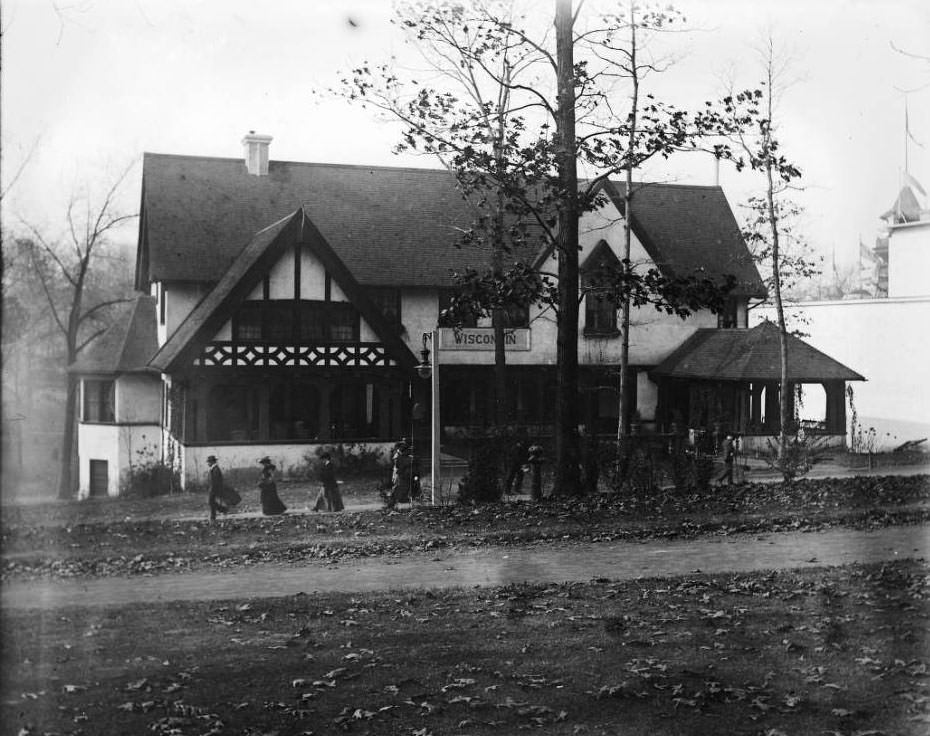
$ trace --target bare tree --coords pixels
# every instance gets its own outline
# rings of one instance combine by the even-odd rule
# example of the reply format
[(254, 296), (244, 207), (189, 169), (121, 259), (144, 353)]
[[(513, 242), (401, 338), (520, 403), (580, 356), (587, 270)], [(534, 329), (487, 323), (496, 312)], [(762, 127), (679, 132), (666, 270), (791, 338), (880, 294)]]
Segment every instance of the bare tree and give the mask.
[[(95, 267), (100, 259), (105, 257), (110, 238), (119, 227), (138, 215), (117, 212), (116, 197), (131, 168), (131, 164), (119, 176), (95, 207), (88, 198), (73, 194), (66, 209), (66, 233), (62, 239), (50, 239), (34, 224), (22, 222), (32, 237), (27, 240), (32, 271), (46, 303), (52, 323), (63, 341), (66, 365), (71, 365), (91, 342), (105, 331), (108, 325), (106, 319), (108, 308), (129, 300), (123, 295), (113, 297), (91, 293)], [(75, 491), (72, 473), (72, 463), (75, 447), (78, 383), (69, 372), (65, 379), (65, 400), (58, 486), (58, 498), (70, 498)]]
[(775, 120), (776, 107), (788, 65), (777, 54), (773, 37), (769, 35), (765, 46), (760, 52), (763, 70), (763, 115), (753, 133), (745, 133), (740, 128), (737, 139), (752, 168), (763, 175), (765, 184), (764, 195), (751, 199), (750, 207), (755, 213), (745, 234), (757, 255), (768, 261), (770, 274), (767, 280), (775, 307), (779, 333), (780, 415), (777, 454), (777, 463), (782, 469), (788, 481), (790, 472), (786, 465), (788, 445), (788, 430), (794, 418), (790, 415), (791, 399), (788, 381), (788, 331), (783, 300), (786, 274), (791, 273), (790, 262), (785, 260), (784, 242), (790, 235), (790, 226), (796, 211), (786, 196), (802, 172), (782, 153)]

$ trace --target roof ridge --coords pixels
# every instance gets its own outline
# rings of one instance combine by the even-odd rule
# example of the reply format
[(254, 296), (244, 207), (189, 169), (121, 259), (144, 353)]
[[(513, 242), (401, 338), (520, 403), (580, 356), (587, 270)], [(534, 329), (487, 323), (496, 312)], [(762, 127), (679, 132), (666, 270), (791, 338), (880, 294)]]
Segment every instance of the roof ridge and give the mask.
[[(333, 162), (311, 161), (300, 161), (289, 159), (270, 159), (269, 164), (275, 163), (296, 166), (321, 167), (347, 169), (390, 171), (404, 171), (453, 175), (448, 169), (441, 168), (406, 166), (397, 166), (377, 164), (356, 164)], [(211, 156), (192, 154), (163, 153), (148, 151), (143, 151), (143, 157), (152, 157), (196, 160), (205, 161), (228, 162), (243, 162), (243, 158), (227, 156)], [(700, 189), (722, 189), (722, 185), (666, 182), (654, 180), (637, 180), (632, 183), (639, 186), (655, 186)], [(611, 183), (625, 186), (627, 182), (610, 178)], [(587, 176), (579, 181), (592, 181)]]
[[(724, 188), (718, 184), (705, 184), (683, 183), (656, 181), (637, 180), (633, 182), (633, 186), (656, 186), (682, 188), (720, 190)], [(626, 186), (625, 180), (609, 179), (612, 184)]]
[[(384, 171), (407, 171), (453, 175), (447, 169), (420, 167), (338, 163), (310, 161), (300, 161), (281, 159), (270, 159), (268, 164), (285, 164), (293, 166), (321, 167), (334, 168), (367, 170), (374, 169)], [(145, 151), (142, 156), (149, 157), (195, 160), (201, 161), (232, 162), (243, 163), (243, 159), (239, 157), (206, 156), (202, 155), (164, 153)]]

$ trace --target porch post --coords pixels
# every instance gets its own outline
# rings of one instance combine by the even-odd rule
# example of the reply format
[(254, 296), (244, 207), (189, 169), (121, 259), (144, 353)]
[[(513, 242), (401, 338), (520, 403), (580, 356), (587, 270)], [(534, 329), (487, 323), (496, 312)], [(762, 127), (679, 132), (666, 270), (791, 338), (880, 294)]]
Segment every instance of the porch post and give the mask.
[(778, 383), (767, 383), (765, 387), (765, 421), (764, 426), (766, 430), (771, 431), (773, 430), (778, 431), (780, 422), (780, 409), (779, 400), (780, 388)]
[(754, 427), (762, 427), (762, 403), (761, 398), (764, 385), (757, 383), (752, 383), (750, 387), (751, 398), (750, 413), (750, 425)]
[(826, 405), (825, 420), (826, 430), (831, 433), (845, 433), (845, 381), (828, 381), (823, 384), (826, 396)]

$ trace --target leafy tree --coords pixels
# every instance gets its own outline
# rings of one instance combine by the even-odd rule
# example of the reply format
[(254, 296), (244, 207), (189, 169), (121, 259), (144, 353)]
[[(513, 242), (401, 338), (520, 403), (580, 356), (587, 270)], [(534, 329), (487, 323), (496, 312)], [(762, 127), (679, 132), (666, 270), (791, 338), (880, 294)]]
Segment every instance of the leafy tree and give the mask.
[[(121, 174), (96, 206), (92, 205), (88, 196), (73, 194), (66, 209), (66, 233), (60, 238), (49, 238), (35, 225), (23, 223), (31, 236), (16, 241), (21, 257), (28, 259), (29, 278), (46, 309), (46, 322), (63, 344), (64, 366), (72, 364), (89, 344), (107, 329), (112, 306), (128, 301), (129, 283), (125, 290), (114, 293), (112, 279), (113, 265), (120, 260), (111, 251), (111, 237), (121, 225), (135, 218), (136, 214), (123, 214), (117, 211), (115, 199), (120, 188), (130, 170), (130, 166)], [(78, 385), (73, 375), (66, 374), (58, 492), (59, 498), (70, 498), (73, 494), (72, 460), (74, 456)]]
[[(635, 54), (622, 54), (622, 33), (635, 31), (641, 24), (662, 28), (667, 14), (646, 11), (585, 16), (567, 0), (555, 0), (554, 34), (501, 2), (475, 0), (471, 3), (402, 5), (398, 22), (415, 33), (415, 43), (435, 53), (446, 63), (444, 81), (454, 74), (455, 87), (404, 77), (394, 64), (362, 64), (343, 79), (338, 94), (373, 107), (402, 122), (402, 149), (439, 156), (480, 212), (460, 241), (489, 247), (495, 254), (490, 271), (475, 270), (458, 275), (459, 292), (449, 316), (497, 316), (510, 304), (535, 304), (554, 311), (557, 319), (557, 383), (555, 441), (555, 494), (574, 495), (579, 491), (578, 380), (579, 218), (606, 205), (605, 182), (613, 175), (631, 170), (649, 158), (701, 145), (706, 138), (732, 132), (731, 126), (751, 120), (757, 95), (749, 92), (690, 114), (654, 100), (629, 115), (619, 117), (614, 87), (618, 77), (645, 73)], [(637, 298), (676, 311), (676, 304), (663, 302), (664, 296), (682, 297), (685, 282), (666, 282), (661, 273), (641, 274), (626, 259), (612, 286), (603, 286), (635, 304)], [(551, 250), (557, 259), (557, 273), (541, 273), (527, 253), (538, 253), (541, 247)], [(733, 155), (726, 143), (718, 143), (714, 151), (721, 156)], [(701, 283), (701, 288), (683, 302), (696, 307), (698, 293), (710, 285)], [(579, 180), (579, 164), (594, 173)]]

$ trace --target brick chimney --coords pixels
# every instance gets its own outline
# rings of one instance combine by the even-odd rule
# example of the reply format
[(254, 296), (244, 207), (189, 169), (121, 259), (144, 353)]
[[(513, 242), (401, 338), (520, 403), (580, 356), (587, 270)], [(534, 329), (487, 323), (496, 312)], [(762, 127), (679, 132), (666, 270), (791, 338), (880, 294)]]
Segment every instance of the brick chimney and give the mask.
[(272, 140), (272, 136), (257, 134), (252, 130), (242, 139), (244, 150), (245, 165), (249, 174), (259, 176), (264, 176), (268, 175), (269, 154), (269, 145)]

